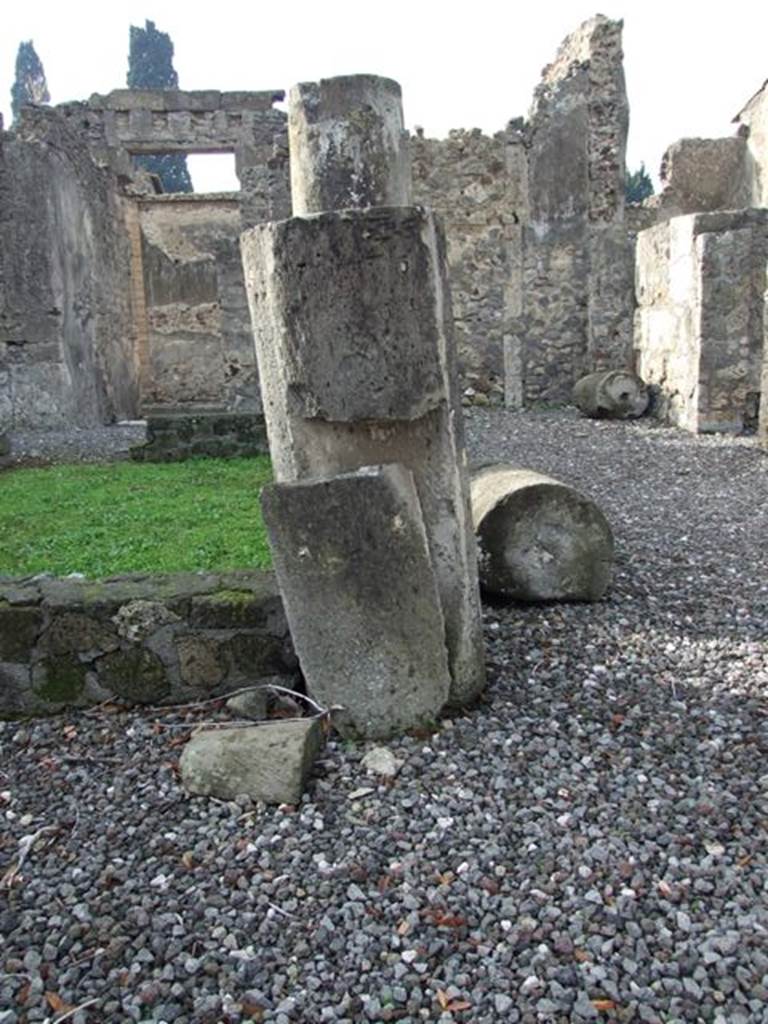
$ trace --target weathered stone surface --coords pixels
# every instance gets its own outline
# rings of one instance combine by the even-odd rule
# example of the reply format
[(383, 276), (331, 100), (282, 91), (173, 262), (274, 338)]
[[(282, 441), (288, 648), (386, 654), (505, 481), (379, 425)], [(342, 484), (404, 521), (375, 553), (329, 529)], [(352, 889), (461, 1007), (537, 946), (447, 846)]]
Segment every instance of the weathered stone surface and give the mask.
[(228, 674), (230, 678), (238, 680), (240, 684), (249, 683), (260, 677), (294, 670), (296, 661), (291, 644), (283, 638), (257, 631), (236, 633), (221, 641), (222, 652), (228, 659)]
[(489, 594), (524, 601), (571, 600), (599, 600), (611, 583), (614, 555), (614, 542), (609, 524), (596, 504), (565, 484), (534, 471), (502, 465), (481, 468), (472, 477), (472, 510), (480, 551), (479, 561), (481, 586)]
[(654, 414), (674, 424), (694, 432), (707, 431), (739, 432), (753, 415), (754, 393), (760, 391), (761, 362), (765, 336), (766, 264), (768, 260), (768, 214), (765, 210), (749, 209), (677, 217), (640, 233), (637, 240), (635, 340), (638, 372), (657, 393)]
[(170, 685), (163, 663), (154, 653), (145, 648), (115, 650), (98, 660), (97, 667), (100, 684), (110, 692), (133, 703), (148, 704), (161, 702), (170, 693)]
[[(262, 720), (267, 718), (269, 690), (265, 684), (256, 688), (234, 695), (227, 700), (226, 707), (234, 716), (256, 720)], [(283, 679), (283, 677), (273, 677), (271, 678)]]
[(289, 90), (289, 141), (291, 156), (291, 190), (294, 215), (344, 209), (410, 204), (410, 166), (403, 122), (401, 90), (397, 82), (371, 75), (353, 75), (300, 84)]
[(183, 682), (196, 688), (213, 689), (224, 679), (226, 672), (221, 656), (219, 643), (215, 639), (193, 635), (181, 635), (176, 638), (176, 647), (179, 663), (179, 672)]
[(120, 643), (118, 633), (112, 624), (95, 615), (91, 615), (79, 612), (66, 612), (51, 616), (42, 639), (42, 646), (53, 655), (59, 655), (74, 651), (90, 653), (93, 657), (116, 649)]
[(34, 703), (34, 696), (31, 684), (31, 668), (28, 664), (6, 663), (0, 662), (0, 718), (12, 718), (21, 714), (29, 713)]
[(369, 773), (394, 779), (403, 763), (397, 759), (389, 748), (381, 746), (376, 746), (367, 751), (361, 760), (361, 766)]
[(75, 653), (70, 652), (47, 657), (32, 669), (33, 695), (46, 705), (58, 705), (64, 707), (76, 706), (82, 703), (86, 684), (87, 665), (80, 660)]
[(649, 402), (648, 390), (642, 379), (632, 372), (624, 370), (609, 370), (590, 374), (578, 380), (573, 389), (573, 402), (584, 415), (595, 418), (624, 419), (641, 417), (647, 410)]
[[(470, 519), (468, 487), (442, 236), (433, 215), (423, 210), (387, 208), (322, 215), (251, 229), (241, 239), (275, 479), (286, 482), (353, 471), (364, 465), (403, 463), (414, 473), (444, 615), (452, 681), (451, 702), (457, 705), (471, 701), (483, 687), (484, 676), (475, 548)], [(310, 247), (303, 260), (313, 264), (312, 292), (294, 287), (300, 277), (286, 273), (282, 240), (294, 232), (306, 242), (317, 240), (325, 257), (321, 264)], [(310, 302), (325, 328), (321, 331), (302, 307)], [(380, 261), (378, 273), (372, 274), (363, 256), (370, 252)], [(322, 237), (339, 240), (339, 244), (322, 243)], [(401, 260), (391, 259), (391, 250), (400, 252)]]
[(443, 618), (413, 476), (400, 466), (369, 467), (325, 480), (270, 485), (263, 491), (262, 504), (294, 643), (309, 690), (323, 706), (343, 708), (336, 720), (343, 731), (366, 737), (386, 737), (433, 721), (448, 698), (450, 684)]
[(40, 608), (32, 606), (15, 606), (0, 597), (0, 661), (21, 662), (29, 659), (42, 628), (43, 616)]
[(749, 205), (756, 207), (768, 207), (768, 80), (761, 87), (738, 114), (734, 120), (741, 124), (740, 132), (747, 131), (747, 149), (749, 158), (747, 162), (751, 181), (751, 200)]
[(16, 429), (97, 424), (115, 418), (131, 418), (137, 413), (138, 387), (129, 301), (130, 256), (115, 175), (93, 160), (81, 134), (58, 113), (44, 107), (26, 107), (15, 132), (0, 135), (0, 337), (0, 408), (4, 426)]
[(477, 131), (453, 131), (445, 141), (417, 137), (411, 141), (415, 201), (435, 208), (445, 220), (458, 349), (462, 371), (494, 377), (505, 374), (506, 405), (516, 408), (538, 402), (566, 402), (575, 381), (588, 371), (631, 365), (633, 246), (624, 224), (624, 163), (628, 110), (622, 63), (621, 23), (597, 15), (566, 37), (536, 90), (528, 119), (516, 118), (492, 138)]
[(695, 138), (681, 139), (669, 146), (662, 159), (660, 174), (663, 189), (653, 205), (661, 216), (667, 217), (696, 212), (739, 209), (750, 205), (752, 193), (747, 154), (747, 143), (743, 137), (733, 136), (713, 139)]
[(489, 137), (475, 129), (471, 131), (453, 130), (445, 140), (429, 139), (420, 134), (410, 140), (415, 203), (433, 208), (441, 219), (445, 229), (458, 363), (464, 373), (486, 374), (493, 380), (503, 378), (503, 341), (509, 317), (521, 315), (519, 269), (521, 238), (520, 222), (527, 199), (527, 165), (519, 160), (523, 148), (521, 136), (512, 130)]
[(120, 637), (132, 642), (141, 641), (149, 637), (163, 627), (181, 621), (180, 616), (169, 609), (161, 601), (136, 599), (123, 604), (112, 618)]
[(278, 624), (278, 634), (284, 627), (284, 617), (281, 599), (272, 574), (266, 574), (263, 580), (252, 573), (243, 579), (230, 581), (240, 586), (225, 587), (193, 598), (190, 604), (189, 619), (191, 625), (217, 629), (228, 628), (252, 628), (269, 630), (272, 625)]
[(313, 763), (321, 747), (321, 730), (318, 720), (276, 722), (254, 727), (234, 727), (200, 732), (194, 735), (184, 749), (179, 762), (183, 786), (192, 794), (231, 799), (241, 794), (249, 795), (252, 799), (277, 804), (298, 804)]
[(69, 118), (85, 120), (91, 138), (113, 147), (122, 147), (133, 153), (182, 152), (216, 152), (237, 150), (246, 139), (264, 143), (275, 134), (285, 130), (285, 114), (272, 106), (284, 98), (282, 90), (255, 92), (220, 92), (216, 90), (189, 91), (158, 89), (120, 89), (105, 95), (94, 94), (87, 103), (70, 103), (57, 108), (67, 112)]
[[(436, 407), (444, 398), (439, 335), (443, 329), (438, 306), (442, 296), (436, 292), (433, 233), (435, 229), (430, 216), (415, 207), (383, 208), (323, 214), (255, 227), (245, 242), (252, 283), (262, 360), (272, 367), (266, 348), (279, 333), (282, 337), (279, 387), (285, 391), (289, 414), (333, 422), (415, 420)], [(263, 387), (269, 403), (275, 387), (271, 372)]]

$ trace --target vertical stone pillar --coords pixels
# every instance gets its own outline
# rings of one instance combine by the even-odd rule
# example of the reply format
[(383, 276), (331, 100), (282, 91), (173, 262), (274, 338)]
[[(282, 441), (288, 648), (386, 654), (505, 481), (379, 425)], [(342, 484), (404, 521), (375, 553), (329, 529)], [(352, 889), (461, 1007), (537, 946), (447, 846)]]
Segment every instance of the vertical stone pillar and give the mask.
[(370, 75), (353, 75), (297, 85), (289, 91), (289, 143), (291, 158), (291, 187), (294, 216), (338, 209), (356, 209), (374, 206), (406, 205), (411, 202), (411, 170), (403, 119), (400, 85), (392, 80)]
[[(383, 116), (370, 117), (371, 132), (364, 131), (369, 109), (358, 116), (359, 88), (376, 112), (376, 83), (381, 83), (390, 125), (401, 126), (402, 118), (390, 110), (396, 84), (363, 76), (293, 89), (289, 122), (292, 164), (298, 165), (292, 181), (294, 213), (320, 202), (348, 202), (348, 207), (254, 227), (241, 240), (272, 458), (278, 483), (286, 483), (345, 474), (369, 465), (400, 464), (413, 474), (444, 621), (450, 675), (449, 704), (464, 705), (479, 693), (485, 682), (475, 540), (472, 525), (443, 236), (433, 214), (416, 207), (380, 205), (385, 200), (409, 193), (392, 129), (383, 130)], [(352, 193), (358, 171), (366, 185), (364, 209), (357, 208)], [(340, 122), (324, 136), (304, 127), (330, 124)], [(311, 104), (299, 102), (300, 95), (313, 98)], [(369, 159), (376, 173), (366, 173)]]

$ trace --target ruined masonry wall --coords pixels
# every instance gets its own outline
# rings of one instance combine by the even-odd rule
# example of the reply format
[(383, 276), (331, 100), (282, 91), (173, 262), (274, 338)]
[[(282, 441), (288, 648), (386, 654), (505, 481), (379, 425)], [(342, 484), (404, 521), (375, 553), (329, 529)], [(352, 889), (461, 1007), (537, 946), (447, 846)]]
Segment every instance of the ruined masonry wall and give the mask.
[(566, 39), (536, 91), (528, 121), (516, 120), (491, 139), (478, 131), (453, 131), (447, 140), (411, 139), (415, 200), (437, 210), (445, 223), (458, 350), (463, 371), (492, 377), (505, 374), (506, 402), (513, 408), (532, 403), (568, 401), (573, 383), (587, 371), (632, 366), (633, 238), (624, 221), (624, 157), (629, 113), (622, 66), (621, 24), (598, 15)]
[(147, 329), (147, 359), (142, 391), (142, 407), (214, 406), (245, 412), (260, 411), (261, 403), (252, 333), (243, 276), (239, 242), (241, 218), (237, 194), (222, 196), (176, 195), (140, 201), (143, 273)]
[(519, 242), (520, 205), (526, 201), (523, 178), (510, 178), (505, 163), (506, 142), (502, 134), (490, 138), (476, 129), (471, 131), (453, 130), (446, 140), (428, 139), (418, 135), (410, 140), (414, 199), (416, 203), (434, 208), (441, 217), (446, 233), (457, 354), (463, 371), (501, 379), (503, 372), (503, 344), (509, 276), (508, 247)]
[(0, 422), (16, 429), (96, 424), (137, 415), (138, 371), (133, 338), (129, 288), (130, 248), (123, 227), (124, 214), (115, 178), (91, 159), (81, 140), (53, 110), (26, 109), (18, 132), (0, 134)]

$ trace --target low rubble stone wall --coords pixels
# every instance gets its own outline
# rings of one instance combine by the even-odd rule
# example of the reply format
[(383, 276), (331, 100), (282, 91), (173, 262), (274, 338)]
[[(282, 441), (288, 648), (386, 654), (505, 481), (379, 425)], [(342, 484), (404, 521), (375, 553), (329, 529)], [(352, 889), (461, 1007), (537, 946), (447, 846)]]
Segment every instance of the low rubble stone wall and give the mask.
[(51, 713), (113, 699), (131, 704), (176, 703), (205, 699), (236, 690), (264, 676), (295, 672), (297, 663), (274, 574), (262, 571), (234, 571), (215, 573), (185, 573), (165, 575), (127, 575), (97, 581), (80, 578), (37, 577), (24, 579), (0, 578), (0, 718)]
[(147, 443), (130, 448), (130, 457), (136, 461), (161, 462), (180, 461), (196, 457), (215, 457), (224, 458), (243, 457), (269, 453), (264, 415), (257, 413), (200, 413), (177, 411), (147, 414)]

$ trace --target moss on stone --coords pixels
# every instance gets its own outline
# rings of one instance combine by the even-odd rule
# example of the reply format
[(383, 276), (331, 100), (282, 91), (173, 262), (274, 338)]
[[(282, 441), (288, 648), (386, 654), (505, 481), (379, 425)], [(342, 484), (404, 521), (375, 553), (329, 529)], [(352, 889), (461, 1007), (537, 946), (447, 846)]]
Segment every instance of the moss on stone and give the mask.
[(61, 704), (68, 704), (77, 702), (82, 695), (85, 686), (87, 667), (73, 655), (61, 657), (49, 658), (43, 662), (44, 674), (42, 681), (33, 687), (36, 696), (47, 702)]
[(111, 652), (98, 660), (97, 667), (100, 684), (114, 695), (136, 703), (152, 703), (160, 700), (167, 696), (171, 689), (170, 682), (164, 665), (157, 655), (145, 648), (137, 647)]
[(213, 593), (195, 597), (192, 602), (191, 621), (193, 625), (211, 628), (259, 627), (264, 625), (273, 609), (272, 605), (278, 599), (268, 600), (246, 589), (222, 589)]
[(34, 606), (16, 606), (4, 599), (0, 599), (0, 661), (17, 662), (28, 661), (42, 626), (42, 611)]

